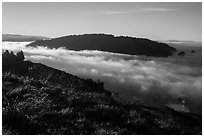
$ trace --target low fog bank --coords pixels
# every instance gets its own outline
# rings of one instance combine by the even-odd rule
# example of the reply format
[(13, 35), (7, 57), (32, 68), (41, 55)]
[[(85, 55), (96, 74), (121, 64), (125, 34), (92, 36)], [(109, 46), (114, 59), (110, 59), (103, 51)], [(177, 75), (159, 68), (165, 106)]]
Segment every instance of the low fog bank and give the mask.
[(137, 56), (120, 54), (98, 51), (77, 51), (67, 50), (62, 48), (56, 49), (50, 49), (43, 47), (26, 47), (25, 45), (30, 43), (28, 42), (3, 42), (3, 50), (6, 49), (16, 52), (20, 50), (24, 52), (26, 60), (30, 60), (34, 62), (39, 62), (44, 64), (58, 69), (63, 70), (74, 75), (79, 76), (85, 78), (91, 78), (95, 80), (99, 80), (105, 82), (105, 88), (114, 92), (118, 92), (129, 96), (142, 101), (166, 104), (173, 103), (179, 98), (185, 99), (188, 104), (192, 105), (196, 105), (200, 107), (202, 102), (202, 54), (199, 48), (199, 51), (193, 54), (188, 53), (186, 57), (174, 56), (167, 58), (154, 58), (142, 56)]

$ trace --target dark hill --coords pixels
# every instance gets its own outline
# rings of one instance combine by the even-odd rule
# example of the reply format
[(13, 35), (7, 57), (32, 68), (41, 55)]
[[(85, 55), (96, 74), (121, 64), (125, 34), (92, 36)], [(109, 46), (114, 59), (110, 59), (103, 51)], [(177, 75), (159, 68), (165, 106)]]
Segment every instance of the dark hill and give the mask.
[(160, 107), (156, 108), (151, 106), (146, 106), (138, 104), (130, 100), (125, 100), (103, 88), (103, 83), (97, 83), (91, 80), (86, 80), (38, 63), (34, 63), (27, 61), (23, 61), (24, 59), (22, 52), (15, 55), (11, 52), (5, 51), (2, 56), (3, 67), (2, 80), (2, 134), (44, 135), (49, 134), (55, 135), (63, 134), (67, 135), (98, 134), (165, 134), (202, 134), (202, 120), (200, 115), (193, 114), (189, 113), (177, 112), (166, 107)]
[(32, 36), (24, 35), (10, 34), (2, 34), (2, 41), (6, 41), (17, 42), (26, 42), (31, 41), (42, 40), (46, 40), (51, 39), (47, 37), (37, 36)]
[(64, 47), (68, 49), (75, 50), (95, 50), (106, 51), (110, 52), (127, 54), (136, 55), (143, 55), (159, 57), (166, 57), (172, 55), (176, 50), (176, 49), (167, 45), (167, 44), (155, 42), (148, 39), (139, 38), (127, 37), (122, 36), (116, 37), (112, 35), (100, 34), (86, 34), (82, 35), (73, 35), (62, 37), (57, 38), (49, 40), (42, 40), (34, 42), (28, 45), (29, 46), (46, 46), (50, 48), (55, 48)]

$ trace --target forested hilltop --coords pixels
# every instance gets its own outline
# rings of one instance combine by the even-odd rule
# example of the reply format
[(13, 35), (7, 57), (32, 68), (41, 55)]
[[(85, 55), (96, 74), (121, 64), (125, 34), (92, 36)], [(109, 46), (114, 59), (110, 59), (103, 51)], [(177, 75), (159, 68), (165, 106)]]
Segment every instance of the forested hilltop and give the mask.
[(2, 130), (3, 134), (30, 134), (34, 135), (59, 134), (108, 134), (177, 134), (202, 134), (202, 119), (200, 115), (175, 111), (166, 107), (160, 107), (156, 108), (151, 106), (145, 106), (134, 102), (134, 100), (128, 101), (124, 100), (118, 95), (113, 94), (109, 91), (105, 90), (102, 82), (95, 82), (91, 80), (85, 80), (64, 72), (44, 65), (39, 63), (33, 63), (29, 61), (24, 61), (23, 51), (16, 54), (5, 50), (2, 55), (2, 119)]
[(36, 41), (28, 45), (29, 46), (45, 46), (51, 48), (55, 48), (64, 47), (71, 50), (95, 50), (106, 51), (110, 52), (126, 54), (137, 55), (143, 55), (159, 57), (167, 57), (173, 54), (176, 50), (176, 49), (166, 44), (162, 43), (158, 43), (158, 42), (147, 39), (139, 38), (127, 37), (121, 36), (115, 37), (114, 35), (100, 34), (85, 34), (83, 35), (73, 35), (56, 38), (49, 40), (42, 40)]

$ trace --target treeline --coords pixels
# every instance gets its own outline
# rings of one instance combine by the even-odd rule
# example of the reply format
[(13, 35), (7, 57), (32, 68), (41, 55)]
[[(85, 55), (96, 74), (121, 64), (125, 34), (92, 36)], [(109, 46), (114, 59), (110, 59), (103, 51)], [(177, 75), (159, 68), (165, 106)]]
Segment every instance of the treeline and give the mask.
[(20, 73), (26, 73), (27, 71), (27, 67), (23, 64), (23, 60), (25, 59), (23, 52), (21, 51), (15, 54), (13, 53), (15, 52), (11, 51), (10, 52), (7, 50), (3, 51), (2, 52), (2, 71), (4, 72), (8, 70), (12, 71), (15, 72), (13, 71)]
[(82, 35), (73, 35), (56, 38), (49, 40), (42, 40), (36, 41), (28, 45), (29, 46), (45, 46), (51, 48), (55, 48), (64, 47), (71, 50), (95, 50), (106, 51), (110, 52), (127, 54), (136, 55), (143, 55), (159, 57), (166, 57), (172, 55), (176, 50), (176, 49), (168, 45), (163, 43), (159, 43), (155, 41), (152, 41), (148, 39), (121, 36), (115, 37), (114, 35), (98, 34), (86, 34)]

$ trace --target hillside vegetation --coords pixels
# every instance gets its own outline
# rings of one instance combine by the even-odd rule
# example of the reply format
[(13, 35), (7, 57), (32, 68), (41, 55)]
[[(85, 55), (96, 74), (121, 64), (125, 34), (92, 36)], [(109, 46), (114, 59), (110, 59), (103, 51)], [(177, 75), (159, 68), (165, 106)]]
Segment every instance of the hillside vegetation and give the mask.
[(184, 134), (201, 134), (202, 128), (202, 123), (201, 116), (195, 114), (187, 113), (177, 112), (166, 107), (158, 108), (137, 104), (133, 101), (125, 101), (118, 96), (104, 89), (103, 83), (99, 82), (97, 83), (89, 79), (89, 80), (82, 79), (72, 75), (38, 63), (33, 63), (29, 61), (24, 61), (23, 51), (17, 54), (8, 51), (4, 51), (2, 57), (3, 66), (2, 83), (2, 127), (3, 134), (30, 134), (34, 135), (59, 134), (108, 134)]
[(176, 50), (176, 49), (168, 45), (163, 43), (159, 43), (155, 41), (152, 41), (148, 39), (139, 38), (127, 37), (122, 36), (116, 37), (114, 35), (98, 34), (85, 34), (83, 35), (73, 35), (62, 37), (56, 38), (49, 40), (42, 40), (36, 41), (28, 45), (29, 46), (45, 46), (51, 48), (55, 48), (64, 47), (71, 50), (95, 50), (106, 51), (110, 52), (127, 54), (136, 55), (143, 55), (159, 57), (166, 57), (172, 55)]

